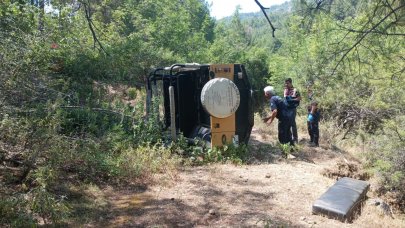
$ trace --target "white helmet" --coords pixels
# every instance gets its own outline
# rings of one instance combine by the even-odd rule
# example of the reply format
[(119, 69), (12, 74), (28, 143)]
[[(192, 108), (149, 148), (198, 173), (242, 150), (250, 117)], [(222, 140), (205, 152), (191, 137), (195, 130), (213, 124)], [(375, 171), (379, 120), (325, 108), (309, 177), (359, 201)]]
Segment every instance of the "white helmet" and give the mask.
[(275, 95), (274, 87), (270, 86), (266, 86), (264, 89), (264, 92), (267, 94), (271, 95)]

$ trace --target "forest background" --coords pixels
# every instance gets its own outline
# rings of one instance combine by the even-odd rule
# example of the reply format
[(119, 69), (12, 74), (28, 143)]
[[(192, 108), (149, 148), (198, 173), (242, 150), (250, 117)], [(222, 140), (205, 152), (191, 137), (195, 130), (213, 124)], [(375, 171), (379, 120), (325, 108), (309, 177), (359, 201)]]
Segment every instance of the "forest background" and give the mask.
[[(36, 224), (41, 217), (47, 223), (62, 224), (71, 215), (71, 203), (63, 197), (60, 183), (95, 183), (106, 182), (120, 184), (130, 181), (145, 180), (153, 173), (180, 165), (185, 157), (195, 152), (180, 142), (167, 147), (162, 140), (163, 134), (156, 116), (144, 121), (144, 83), (151, 69), (176, 63), (241, 63), (245, 65), (255, 90), (257, 112), (263, 112), (262, 88), (268, 84), (275, 85), (278, 92), (282, 91), (284, 78), (291, 77), (303, 96), (307, 98), (307, 88), (313, 89), (322, 109), (324, 123), (330, 124), (330, 129), (322, 135), (332, 145), (351, 143), (361, 147), (366, 169), (380, 180), (379, 194), (393, 194), (400, 209), (405, 209), (405, 115), (404, 75), (405, 65), (405, 0), (340, 0), (294, 0), (266, 10), (275, 28), (274, 36), (268, 22), (262, 13), (240, 14), (237, 8), (232, 16), (217, 21), (209, 15), (209, 5), (204, 0), (116, 0), (52, 0), (52, 11), (45, 12), (46, 1), (3, 0), (0, 4), (0, 137), (1, 184), (0, 191), (0, 225), (24, 226)], [(243, 158), (237, 150), (231, 157), (243, 162)], [(302, 116), (307, 111), (303, 108), (298, 111)]]

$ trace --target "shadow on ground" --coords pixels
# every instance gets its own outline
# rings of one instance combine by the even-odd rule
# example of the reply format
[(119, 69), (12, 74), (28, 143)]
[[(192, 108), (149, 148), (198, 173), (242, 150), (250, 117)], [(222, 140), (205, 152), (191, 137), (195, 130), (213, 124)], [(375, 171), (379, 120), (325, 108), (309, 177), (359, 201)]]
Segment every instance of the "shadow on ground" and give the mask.
[(250, 150), (249, 158), (247, 160), (247, 164), (260, 164), (273, 163), (278, 160), (283, 158), (283, 154), (282, 152), (277, 145), (273, 145), (272, 143), (260, 141), (255, 139), (251, 139), (249, 142), (249, 146)]
[[(267, 225), (273, 225), (280, 226), (291, 225), (288, 221), (268, 215), (265, 210), (251, 210), (261, 204), (267, 199), (272, 198), (273, 194), (264, 194), (249, 190), (245, 190), (231, 195), (223, 191), (208, 181), (195, 180), (195, 184), (203, 187), (194, 189), (193, 194), (202, 198), (196, 202), (191, 199), (166, 198), (162, 199), (158, 199), (147, 194), (143, 193), (134, 193), (127, 189), (115, 191), (115, 194), (120, 196), (115, 199), (112, 197), (110, 202), (107, 207), (100, 208), (90, 207), (86, 208), (86, 214), (90, 215), (98, 215), (98, 217), (94, 216), (84, 223), (71, 225), (71, 227), (78, 225), (82, 226), (107, 227), (201, 227), (214, 226), (228, 227), (239, 226), (247, 226), (256, 225), (260, 227)], [(236, 212), (223, 210), (221, 204), (244, 204), (245, 209)], [(249, 202), (242, 201), (245, 198), (251, 198)], [(243, 186), (243, 181), (236, 184)], [(257, 218), (252, 222), (250, 219)], [(84, 208), (77, 208), (81, 210)]]

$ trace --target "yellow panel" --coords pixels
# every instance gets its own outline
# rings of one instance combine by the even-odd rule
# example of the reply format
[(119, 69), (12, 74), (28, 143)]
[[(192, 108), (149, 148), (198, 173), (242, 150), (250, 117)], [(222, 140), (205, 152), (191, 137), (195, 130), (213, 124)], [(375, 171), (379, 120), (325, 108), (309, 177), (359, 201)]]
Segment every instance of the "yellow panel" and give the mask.
[(220, 132), (218, 133), (212, 133), (211, 136), (211, 147), (221, 147), (224, 145), (233, 143), (232, 142), (233, 137), (235, 134), (235, 132)]
[(211, 123), (211, 132), (235, 132), (236, 128), (235, 123), (236, 123), (235, 118), (235, 113), (230, 116), (225, 118), (217, 118), (213, 116), (212, 115), (210, 119)]
[(210, 71), (213, 71), (215, 74), (215, 78), (216, 78), (220, 77), (229, 79), (233, 81), (234, 79), (234, 64), (212, 64), (214, 65), (210, 65)]
[[(236, 128), (235, 113), (230, 116), (225, 118), (217, 118), (212, 116), (210, 117), (211, 125), (211, 146), (215, 146), (220, 147), (226, 144), (232, 143), (232, 140), (235, 134)], [(214, 64), (210, 66), (210, 71), (215, 72), (215, 78), (225, 78), (229, 79), (233, 81), (235, 72), (234, 71), (234, 64)]]

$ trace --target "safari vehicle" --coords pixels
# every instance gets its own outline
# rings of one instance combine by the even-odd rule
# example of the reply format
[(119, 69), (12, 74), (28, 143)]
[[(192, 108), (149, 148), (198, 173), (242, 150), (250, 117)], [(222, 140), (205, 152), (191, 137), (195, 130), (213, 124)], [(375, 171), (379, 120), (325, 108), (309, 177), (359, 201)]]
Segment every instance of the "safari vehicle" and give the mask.
[[(147, 83), (147, 96), (148, 112), (163, 112), (164, 129), (170, 129), (172, 139), (175, 139), (180, 133), (189, 140), (199, 139), (205, 141), (207, 145), (212, 146), (220, 147), (227, 144), (232, 144), (248, 143), (254, 122), (253, 113), (253, 97), (251, 85), (247, 74), (244, 65), (238, 64), (215, 64), (211, 65), (189, 64), (175, 64), (169, 67), (157, 68), (150, 73)], [(154, 97), (160, 97), (162, 101), (161, 110), (152, 110), (150, 105)]]

